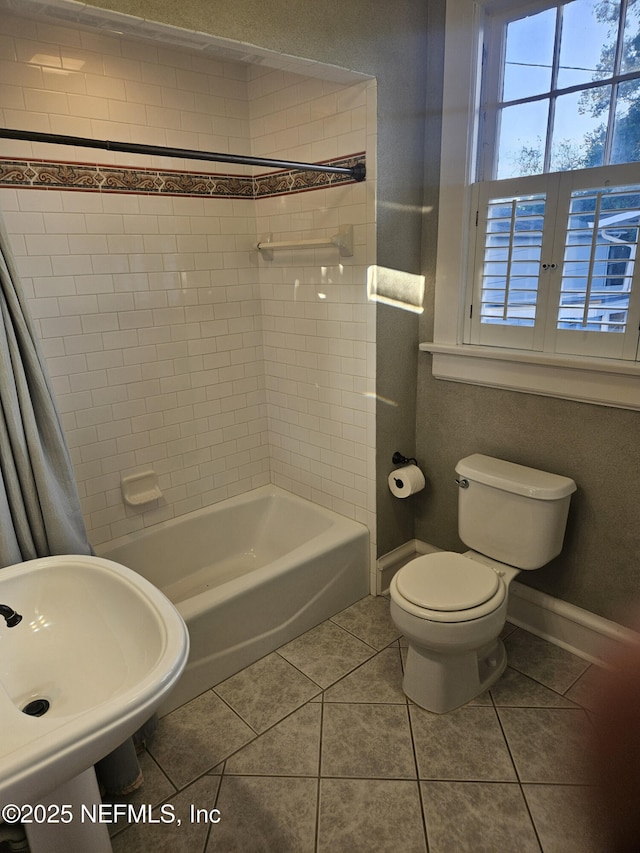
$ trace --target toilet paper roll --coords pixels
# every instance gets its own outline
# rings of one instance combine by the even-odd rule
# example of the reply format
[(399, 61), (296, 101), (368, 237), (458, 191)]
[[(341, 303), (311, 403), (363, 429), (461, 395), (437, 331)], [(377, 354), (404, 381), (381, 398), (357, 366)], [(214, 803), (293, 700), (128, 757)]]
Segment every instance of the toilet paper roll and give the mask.
[(412, 464), (396, 469), (389, 474), (388, 481), (389, 488), (392, 494), (399, 498), (405, 498), (422, 490), (425, 486), (425, 478), (423, 473), (417, 466)]

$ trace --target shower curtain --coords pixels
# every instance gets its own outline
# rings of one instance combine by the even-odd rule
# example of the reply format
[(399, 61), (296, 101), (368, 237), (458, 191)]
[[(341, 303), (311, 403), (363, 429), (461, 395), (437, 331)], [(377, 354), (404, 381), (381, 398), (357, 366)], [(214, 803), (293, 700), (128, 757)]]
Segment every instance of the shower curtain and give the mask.
[(92, 554), (87, 537), (69, 455), (46, 370), (26, 307), (3, 223), (0, 218), (0, 306), (2, 313), (0, 332), (0, 548), (0, 567), (44, 556), (69, 553)]
[[(8, 236), (0, 215), (0, 306), (2, 317), (0, 334), (0, 568), (44, 556), (68, 554), (94, 554), (86, 533), (69, 454), (46, 368), (32, 326), (9, 245)], [(99, 782), (106, 793), (117, 795), (128, 793), (141, 785), (142, 777), (132, 738), (96, 765)], [(138, 741), (155, 727), (156, 717), (152, 718), (137, 734)]]

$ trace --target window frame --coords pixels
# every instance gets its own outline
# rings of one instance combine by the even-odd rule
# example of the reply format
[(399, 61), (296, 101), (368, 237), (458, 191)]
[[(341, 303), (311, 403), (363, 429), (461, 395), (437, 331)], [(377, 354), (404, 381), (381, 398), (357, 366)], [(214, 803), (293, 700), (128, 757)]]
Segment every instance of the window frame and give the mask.
[[(475, 218), (472, 195), (477, 168), (477, 141), (480, 122), (480, 92), (485, 21), (488, 15), (514, 9), (512, 0), (448, 0), (446, 8), (441, 160), (433, 341), (420, 344), (420, 349), (433, 353), (433, 375), (437, 378), (625, 408), (640, 410), (640, 363), (608, 358), (565, 355), (504, 347), (495, 347), (465, 343), (465, 329), (468, 300), (469, 255)], [(519, 5), (518, 12), (524, 14), (558, 5), (548, 0)]]

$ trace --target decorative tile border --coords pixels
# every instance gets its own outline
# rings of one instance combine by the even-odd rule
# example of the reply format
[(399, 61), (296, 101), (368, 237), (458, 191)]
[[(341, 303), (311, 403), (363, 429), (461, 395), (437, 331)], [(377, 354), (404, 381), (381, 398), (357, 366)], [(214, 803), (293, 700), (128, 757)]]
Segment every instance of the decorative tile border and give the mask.
[[(280, 171), (253, 176), (139, 168), (57, 161), (6, 158), (0, 157), (0, 187), (70, 190), (238, 199), (242, 198), (255, 199), (326, 188), (354, 182), (351, 176), (320, 172)], [(366, 161), (364, 152), (355, 155), (323, 161), (329, 165), (347, 168)]]

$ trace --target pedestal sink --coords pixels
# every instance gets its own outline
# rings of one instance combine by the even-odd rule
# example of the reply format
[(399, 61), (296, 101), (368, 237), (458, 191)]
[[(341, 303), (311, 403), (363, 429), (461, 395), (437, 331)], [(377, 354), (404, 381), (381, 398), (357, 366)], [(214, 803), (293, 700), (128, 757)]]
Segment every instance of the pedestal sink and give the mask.
[[(75, 796), (77, 809), (84, 799), (98, 795), (92, 766), (135, 732), (154, 712), (174, 686), (186, 665), (189, 643), (187, 629), (177, 610), (160, 591), (131, 569), (98, 557), (69, 555), (37, 559), (0, 569), (0, 601), (23, 616), (19, 624), (8, 628), (0, 618), (0, 806), (64, 801), (64, 797)], [(72, 841), (76, 815), (71, 823), (26, 828), (32, 850), (88, 849), (86, 840)], [(89, 830), (103, 833), (102, 840), (91, 841), (91, 850), (108, 850), (104, 824)], [(29, 714), (45, 709), (40, 717)], [(65, 838), (60, 846), (56, 838)]]

